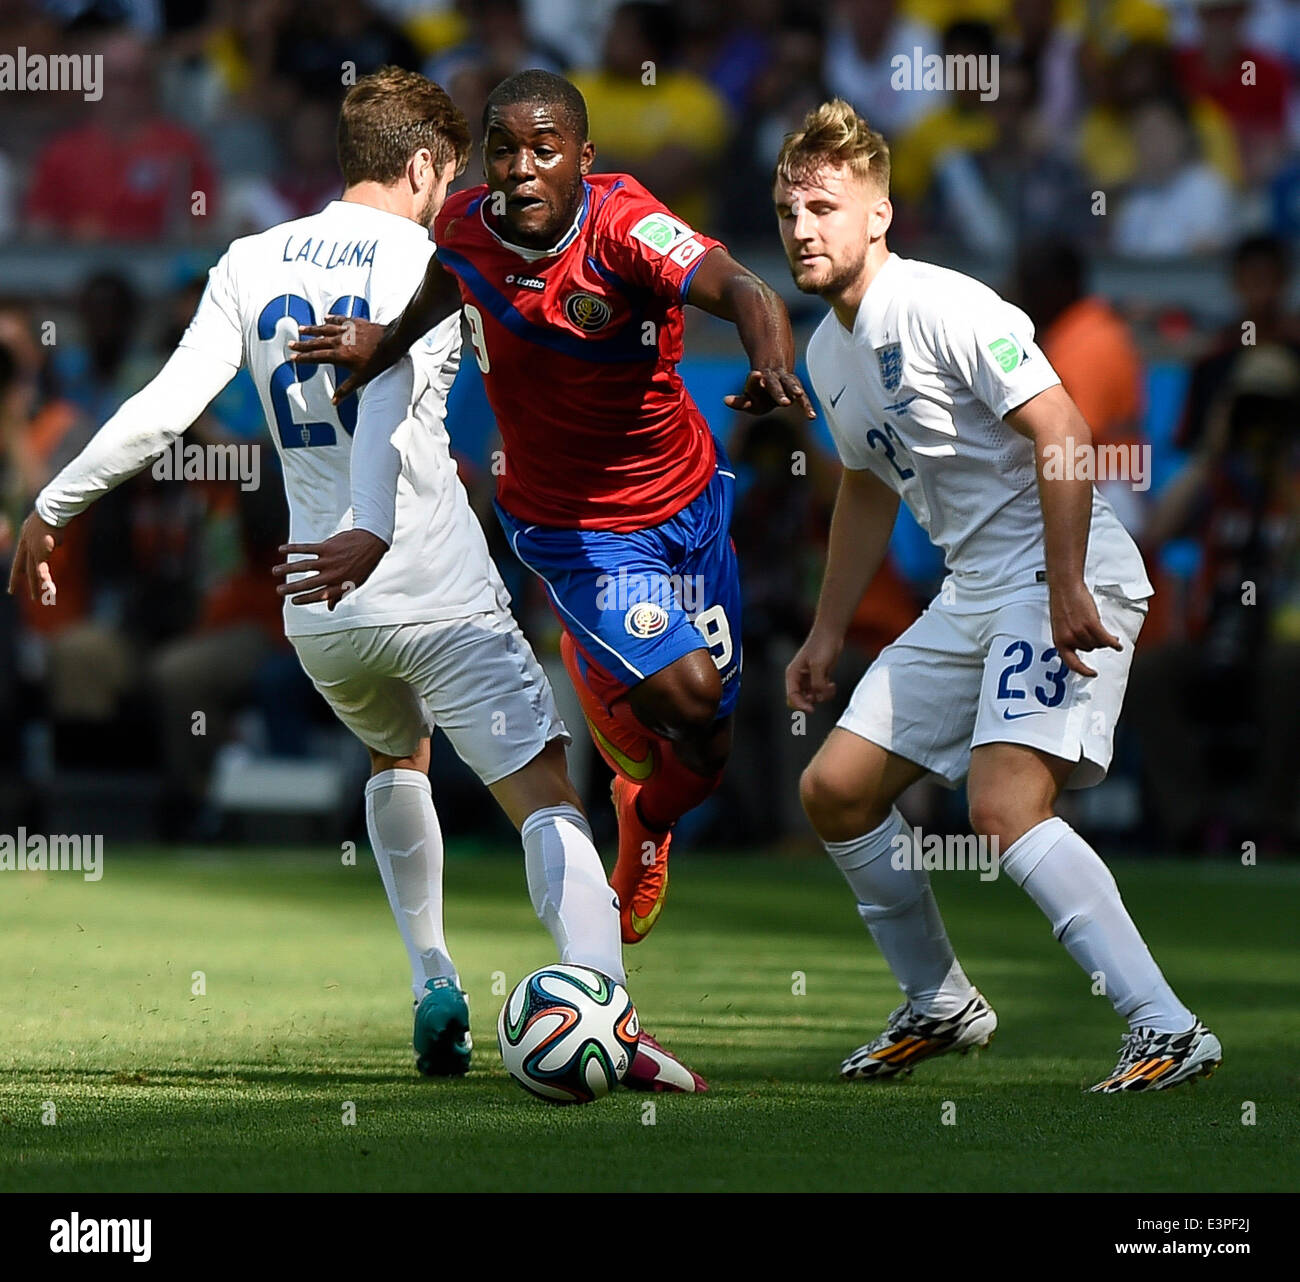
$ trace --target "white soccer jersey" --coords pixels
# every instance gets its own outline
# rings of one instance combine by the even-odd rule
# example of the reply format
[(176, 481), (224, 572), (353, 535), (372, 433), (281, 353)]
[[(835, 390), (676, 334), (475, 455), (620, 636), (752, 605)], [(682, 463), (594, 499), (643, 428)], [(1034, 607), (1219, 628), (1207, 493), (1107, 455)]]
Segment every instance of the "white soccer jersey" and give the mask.
[(282, 463), (290, 515), (289, 542), (319, 542), (352, 525), (354, 432), (366, 442), (356, 461), (376, 476), (367, 491), (374, 501), (362, 526), (388, 539), (391, 546), (370, 578), (330, 611), (324, 603), (284, 606), (287, 636), (461, 617), (503, 607), (509, 601), (451, 458), (444, 422), (446, 397), (460, 363), (459, 314), (426, 335), (400, 364), (337, 409), (330, 398), (347, 371), (326, 366), (292, 365), (287, 344), (306, 326), (334, 312), (385, 323), (398, 316), (419, 284), (434, 247), (425, 229), (407, 218), (358, 203), (335, 200), (318, 213), (235, 241), (211, 272), (207, 288), (178, 349), (158, 377), (105, 424), (85, 452), (46, 487), (36, 504), (43, 518), (61, 525), (101, 493), (150, 461), (192, 422), (243, 363), (248, 366), (259, 393), (271, 437)]
[[(1044, 534), (1033, 443), (1003, 422), (1003, 416), (1060, 380), (1035, 342), (1030, 318), (981, 283), (957, 272), (891, 254), (867, 288), (851, 334), (829, 313), (811, 338), (807, 356), (810, 375), (844, 466), (873, 472), (897, 493), (945, 556), (955, 608), (982, 609), (990, 594), (1044, 581)], [(1085, 580), (1089, 587), (1110, 587), (1133, 600), (1153, 593), (1139, 551), (1104, 498), (1094, 488)]]

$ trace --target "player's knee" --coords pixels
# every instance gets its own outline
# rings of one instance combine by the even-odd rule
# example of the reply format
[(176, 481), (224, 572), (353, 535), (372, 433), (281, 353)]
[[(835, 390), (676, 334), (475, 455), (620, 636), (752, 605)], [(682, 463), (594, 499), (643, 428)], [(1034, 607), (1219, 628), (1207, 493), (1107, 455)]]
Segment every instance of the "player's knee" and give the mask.
[(412, 753), (406, 756), (391, 756), (379, 753), (372, 749), (368, 749), (370, 760), (372, 777), (393, 769), (407, 769), (427, 774), (430, 766), (430, 740), (423, 738)]
[(632, 693), (633, 709), (646, 725), (673, 738), (698, 738), (710, 730), (719, 716), (722, 694), (721, 679), (716, 668), (706, 654), (702, 663), (692, 654), (651, 678)]
[(969, 816), (972, 829), (981, 837), (997, 838), (1003, 850), (1029, 826), (1023, 814), (1024, 806), (1022, 801), (1005, 793), (991, 791), (972, 794), (969, 804)]
[(870, 793), (815, 761), (802, 772), (799, 788), (801, 802), (810, 823), (820, 838), (825, 841), (851, 840), (877, 827), (884, 817), (875, 818), (875, 808)]

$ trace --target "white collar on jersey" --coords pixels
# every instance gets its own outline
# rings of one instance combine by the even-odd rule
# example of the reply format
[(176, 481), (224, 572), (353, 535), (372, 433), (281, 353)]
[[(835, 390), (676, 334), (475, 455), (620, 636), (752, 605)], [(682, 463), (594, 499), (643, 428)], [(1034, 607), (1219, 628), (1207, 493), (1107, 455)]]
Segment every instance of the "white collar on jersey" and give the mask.
[(865, 291), (856, 315), (852, 335), (854, 341), (872, 341), (874, 324), (893, 289), (892, 279), (897, 269), (896, 265), (901, 261), (897, 252), (891, 252)]
[(485, 210), (487, 194), (479, 202), (480, 219), (487, 231), (504, 247), (530, 263), (562, 253), (577, 236), (586, 218), (591, 196), (591, 188), (584, 182), (584, 192), (583, 201), (571, 226), (554, 246), (541, 250), (537, 250), (517, 245), (500, 236), (487, 221)]
[(431, 230), (412, 219), (388, 210), (359, 201), (346, 201), (340, 198), (329, 202), (324, 208), (327, 210), (336, 208), (351, 215), (363, 210), (370, 215), (376, 215), (387, 220), (396, 220), (396, 225), (400, 225), (402, 229), (420, 233), (426, 238), (431, 237)]

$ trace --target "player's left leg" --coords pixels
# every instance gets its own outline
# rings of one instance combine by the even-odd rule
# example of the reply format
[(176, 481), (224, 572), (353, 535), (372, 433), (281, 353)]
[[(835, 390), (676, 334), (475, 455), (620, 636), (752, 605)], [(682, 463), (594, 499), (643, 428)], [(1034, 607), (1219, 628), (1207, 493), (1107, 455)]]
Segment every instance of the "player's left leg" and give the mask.
[[(415, 645), (405, 663), (429, 707), (432, 721), (441, 727), (459, 756), (476, 772), (520, 833), (530, 897), (539, 918), (551, 934), (562, 962), (589, 966), (625, 985), (617, 900), (604, 873), (580, 799), (568, 775), (564, 749), (570, 738), (558, 714), (549, 682), (513, 618), (504, 612), (467, 619), (445, 630), (444, 639)], [(635, 1089), (690, 1092), (707, 1090), (706, 1082), (644, 1033), (624, 1084)]]
[(1002, 869), (1034, 900), (1071, 956), (1102, 990), (1130, 1027), (1117, 1069), (1094, 1088), (1102, 1091), (1160, 1089), (1214, 1070), (1222, 1056), (1218, 1041), (1177, 997), (1158, 967), (1124, 905), (1114, 878), (1091, 846), (1053, 811), (1066, 783), (1099, 783), (1109, 765), (1113, 732), (1142, 615), (1140, 606), (1097, 596), (1104, 624), (1123, 639), (1122, 651), (1090, 651), (1089, 661), (1099, 675), (1090, 679), (1067, 673), (1052, 647), (1045, 603), (1018, 602), (999, 616), (990, 648), (968, 779), (971, 824), (980, 836), (996, 841)]

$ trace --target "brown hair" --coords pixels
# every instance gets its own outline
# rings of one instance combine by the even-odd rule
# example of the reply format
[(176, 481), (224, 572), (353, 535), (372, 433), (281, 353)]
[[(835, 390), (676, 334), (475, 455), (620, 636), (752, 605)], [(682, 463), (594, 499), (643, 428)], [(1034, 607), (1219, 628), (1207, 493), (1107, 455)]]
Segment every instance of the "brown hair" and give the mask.
[(867, 121), (845, 100), (836, 98), (815, 108), (805, 116), (801, 130), (786, 136), (776, 163), (774, 178), (791, 183), (805, 180), (825, 166), (847, 166), (861, 181), (874, 183), (883, 194), (888, 195), (890, 174), (890, 149), (882, 134), (872, 129)]
[(454, 159), (459, 174), (467, 164), (471, 135), (465, 118), (440, 86), (420, 74), (392, 66), (387, 66), (362, 78), (348, 91), (340, 111), (337, 133), (338, 160), (347, 187), (367, 180), (387, 184), (398, 180), (414, 151), (428, 148), (438, 169)]

